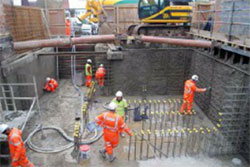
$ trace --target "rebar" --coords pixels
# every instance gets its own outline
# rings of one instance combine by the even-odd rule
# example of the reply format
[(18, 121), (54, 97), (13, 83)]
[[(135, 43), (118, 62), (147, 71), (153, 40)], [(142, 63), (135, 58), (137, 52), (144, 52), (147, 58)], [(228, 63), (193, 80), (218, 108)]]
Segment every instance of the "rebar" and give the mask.
[(129, 139), (129, 143), (128, 156), (128, 162), (130, 160), (130, 156), (131, 146), (132, 136), (130, 136)]
[(141, 132), (141, 138), (140, 151), (140, 160), (142, 160), (143, 148), (143, 144), (144, 136), (145, 134), (143, 130)]
[(135, 136), (134, 147), (134, 160), (136, 160), (136, 149), (137, 137), (137, 133), (135, 131), (134, 136)]
[[(147, 150), (146, 155), (146, 159), (148, 159), (149, 155), (149, 144), (147, 144)], [(151, 131), (149, 130), (147, 130), (148, 134), (148, 140), (150, 143), (151, 135)]]

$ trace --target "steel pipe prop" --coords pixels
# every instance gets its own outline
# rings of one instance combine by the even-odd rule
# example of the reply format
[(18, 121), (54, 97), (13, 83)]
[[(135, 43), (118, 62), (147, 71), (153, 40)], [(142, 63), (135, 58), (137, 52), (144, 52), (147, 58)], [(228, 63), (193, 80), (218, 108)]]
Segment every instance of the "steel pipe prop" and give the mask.
[(186, 39), (174, 38), (167, 38), (151, 36), (144, 36), (144, 35), (140, 37), (140, 40), (144, 42), (156, 43), (160, 43), (176, 45), (189, 47), (193, 47), (210, 48), (212, 46), (212, 42), (211, 41), (197, 40)]
[(33, 49), (49, 47), (54, 47), (71, 45), (80, 44), (100, 43), (112, 42), (116, 39), (115, 35), (111, 34), (112, 35), (97, 35), (80, 37), (70, 38), (49, 39), (39, 40), (35, 40), (18, 42), (14, 42), (14, 44), (13, 45), (15, 50)]

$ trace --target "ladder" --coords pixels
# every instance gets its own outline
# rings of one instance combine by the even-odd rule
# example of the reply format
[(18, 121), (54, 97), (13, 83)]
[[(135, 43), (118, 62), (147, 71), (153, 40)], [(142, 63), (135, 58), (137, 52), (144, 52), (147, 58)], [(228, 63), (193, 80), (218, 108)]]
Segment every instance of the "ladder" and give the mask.
[(5, 110), (10, 111), (17, 111), (16, 106), (15, 100), (13, 99), (14, 97), (13, 87), (9, 85), (7, 86), (1, 86), (2, 92), (4, 98), (3, 101), (4, 99)]

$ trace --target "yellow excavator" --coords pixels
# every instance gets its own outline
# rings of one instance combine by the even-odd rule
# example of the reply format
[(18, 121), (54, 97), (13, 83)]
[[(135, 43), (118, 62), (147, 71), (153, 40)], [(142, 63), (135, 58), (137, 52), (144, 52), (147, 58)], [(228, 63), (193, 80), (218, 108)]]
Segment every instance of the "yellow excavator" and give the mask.
[(78, 18), (81, 22), (82, 21), (88, 18), (88, 21), (91, 23), (98, 23), (99, 21), (99, 15), (102, 14), (102, 8), (101, 3), (97, 0), (98, 1), (94, 0), (88, 0), (86, 1), (86, 5), (85, 7), (87, 11), (87, 12), (78, 16)]
[(189, 31), (191, 19), (192, 7), (188, 4), (193, 0), (139, 0), (138, 7), (138, 12), (139, 18), (143, 24), (137, 25), (131, 25), (128, 29), (128, 35), (134, 34), (139, 35), (143, 34), (146, 35), (169, 36), (181, 36), (185, 35), (185, 32)]
[(128, 34), (131, 35), (133, 34), (138, 35), (142, 34), (146, 35), (177, 36), (183, 36), (186, 31), (189, 31), (191, 18), (192, 7), (188, 4), (193, 0), (87, 0), (85, 9), (86, 8), (87, 12), (77, 17), (80, 21), (84, 20), (88, 18), (89, 22), (95, 23), (99, 23), (99, 15), (105, 15), (105, 11), (103, 10), (103, 6), (110, 6), (120, 4), (125, 4), (138, 3), (138, 14), (140, 21), (143, 23), (139, 25), (131, 25), (128, 29)]

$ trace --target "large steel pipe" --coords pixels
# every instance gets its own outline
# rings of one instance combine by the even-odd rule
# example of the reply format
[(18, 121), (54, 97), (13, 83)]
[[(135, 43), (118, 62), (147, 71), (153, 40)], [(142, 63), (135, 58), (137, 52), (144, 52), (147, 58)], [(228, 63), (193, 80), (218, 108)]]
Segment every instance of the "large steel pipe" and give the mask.
[(156, 43), (160, 43), (176, 45), (189, 47), (193, 47), (210, 48), (212, 46), (212, 42), (210, 41), (197, 40), (185, 39), (171, 38), (167, 38), (151, 36), (142, 36), (141, 35), (140, 40), (144, 42)]
[(80, 44), (95, 43), (99, 43), (112, 42), (116, 39), (115, 35), (111, 35), (113, 34), (109, 35), (101, 35), (87, 36), (71, 38), (64, 38), (54, 39), (36, 40), (26, 41), (18, 42), (14, 42), (14, 44), (13, 45), (15, 50), (34, 49), (38, 48), (53, 47), (63, 46), (70, 45)]

